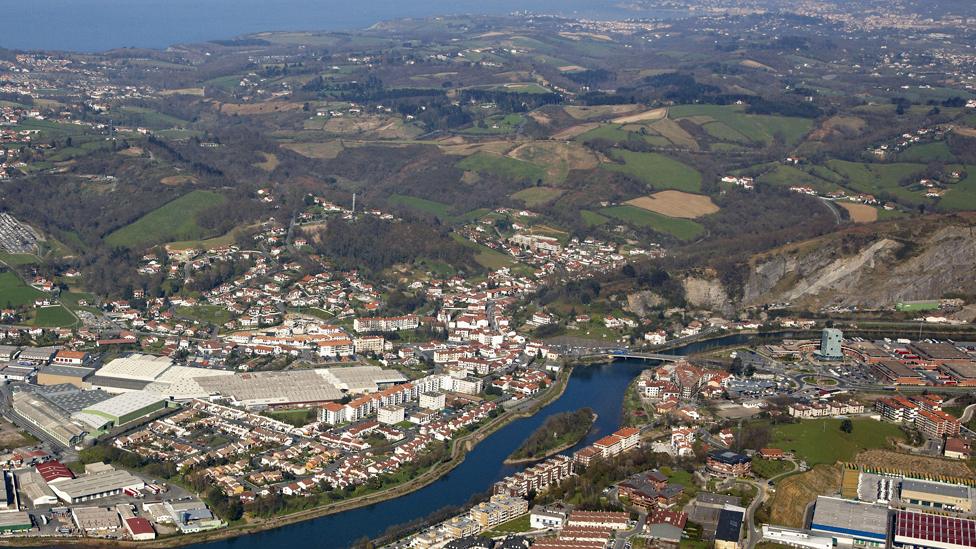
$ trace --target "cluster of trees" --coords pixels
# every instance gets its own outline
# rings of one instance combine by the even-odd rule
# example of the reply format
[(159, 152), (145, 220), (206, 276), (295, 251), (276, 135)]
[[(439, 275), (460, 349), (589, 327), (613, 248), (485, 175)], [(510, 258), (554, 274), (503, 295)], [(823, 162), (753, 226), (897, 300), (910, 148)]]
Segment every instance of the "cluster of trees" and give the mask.
[(589, 408), (583, 408), (573, 412), (565, 412), (553, 415), (547, 418), (544, 423), (531, 434), (509, 457), (509, 459), (520, 459), (540, 457), (556, 448), (577, 442), (589, 431), (595, 417), (593, 410)]
[(473, 250), (453, 240), (446, 229), (419, 222), (390, 222), (371, 217), (366, 217), (352, 221), (340, 220), (330, 221), (324, 236), (312, 245), (316, 251), (332, 259), (340, 268), (353, 269), (364, 269), (372, 273), (377, 273), (397, 263), (411, 263), (420, 257), (447, 262), (452, 265), (475, 271), (479, 269), (473, 258)]
[(487, 102), (494, 103), (497, 107), (505, 112), (526, 112), (546, 105), (563, 103), (564, 97), (557, 93), (526, 93), (486, 89), (465, 89), (460, 92), (459, 97), (462, 102)]
[(659, 458), (650, 447), (633, 450), (612, 459), (595, 460), (577, 475), (568, 479), (557, 486), (550, 487), (544, 494), (536, 497), (534, 503), (545, 504), (564, 499), (576, 499), (580, 502), (577, 508), (583, 510), (606, 511), (622, 511), (624, 510), (603, 497), (603, 490), (619, 481), (637, 473), (659, 467)]

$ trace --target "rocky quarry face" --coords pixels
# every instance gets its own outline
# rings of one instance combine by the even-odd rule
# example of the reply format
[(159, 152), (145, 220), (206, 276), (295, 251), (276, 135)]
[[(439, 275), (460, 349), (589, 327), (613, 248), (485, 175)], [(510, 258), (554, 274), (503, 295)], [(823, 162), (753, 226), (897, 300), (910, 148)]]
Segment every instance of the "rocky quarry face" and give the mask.
[(842, 255), (830, 239), (818, 244), (767, 255), (753, 263), (743, 294), (743, 304), (750, 305), (777, 302), (801, 303), (813, 307), (829, 305), (870, 307), (889, 306), (901, 301), (940, 298), (951, 292), (972, 293), (976, 288), (976, 232), (973, 227), (944, 226), (927, 235), (921, 235), (908, 244), (889, 238), (880, 237), (851, 253)]

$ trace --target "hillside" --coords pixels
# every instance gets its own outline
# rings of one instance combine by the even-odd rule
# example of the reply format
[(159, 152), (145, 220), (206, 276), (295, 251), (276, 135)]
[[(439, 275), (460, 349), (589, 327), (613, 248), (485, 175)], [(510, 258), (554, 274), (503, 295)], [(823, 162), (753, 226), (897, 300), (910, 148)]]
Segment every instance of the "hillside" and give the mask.
[(891, 222), (843, 230), (819, 238), (785, 246), (752, 258), (742, 300), (747, 305), (782, 302), (809, 307), (838, 306), (890, 306), (902, 301), (939, 298), (949, 294), (971, 294), (976, 292), (976, 274), (971, 267), (976, 261), (976, 217), (969, 215), (929, 216), (910, 221)]

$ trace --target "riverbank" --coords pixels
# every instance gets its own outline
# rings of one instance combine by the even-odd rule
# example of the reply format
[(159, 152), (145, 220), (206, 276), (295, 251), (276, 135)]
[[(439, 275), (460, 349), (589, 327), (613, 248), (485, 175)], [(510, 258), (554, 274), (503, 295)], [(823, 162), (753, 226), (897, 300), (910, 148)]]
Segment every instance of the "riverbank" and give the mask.
[(586, 430), (572, 440), (550, 449), (546, 450), (543, 454), (536, 456), (520, 458), (507, 458), (502, 462), (506, 465), (518, 465), (532, 463), (541, 461), (560, 453), (578, 444), (587, 435), (599, 416), (592, 412), (590, 421)]
[(0, 539), (0, 547), (70, 547), (169, 548), (212, 542), (254, 534), (322, 517), (376, 504), (403, 496), (432, 484), (461, 464), (467, 454), (486, 438), (513, 421), (531, 416), (563, 395), (569, 382), (573, 367), (567, 367), (562, 371), (553, 384), (537, 398), (520, 404), (492, 419), (473, 432), (451, 441), (451, 459), (438, 464), (406, 482), (387, 489), (342, 501), (274, 517), (233, 524), (225, 528), (204, 532), (160, 538), (146, 542), (107, 540), (88, 538), (54, 537), (19, 537)]

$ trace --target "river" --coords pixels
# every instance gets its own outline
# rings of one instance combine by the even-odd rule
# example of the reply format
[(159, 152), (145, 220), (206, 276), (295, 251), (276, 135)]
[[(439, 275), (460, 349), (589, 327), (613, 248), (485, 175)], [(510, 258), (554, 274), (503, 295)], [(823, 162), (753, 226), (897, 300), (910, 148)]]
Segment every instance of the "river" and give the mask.
[[(261, 549), (284, 547), (346, 548), (365, 536), (377, 537), (389, 526), (423, 517), (447, 505), (462, 505), (474, 494), (488, 490), (494, 482), (524, 467), (504, 465), (503, 461), (550, 415), (589, 406), (599, 415), (594, 427), (580, 444), (562, 453), (568, 454), (618, 429), (624, 391), (631, 381), (643, 370), (655, 364), (643, 361), (620, 361), (612, 363), (575, 368), (563, 395), (531, 417), (515, 420), (491, 435), (469, 452), (462, 463), (447, 475), (419, 490), (395, 499), (255, 534), (191, 546), (200, 549)], [(671, 352), (675, 354), (689, 354), (713, 347), (741, 344), (751, 340), (749, 336), (733, 335), (701, 343), (695, 343)]]

